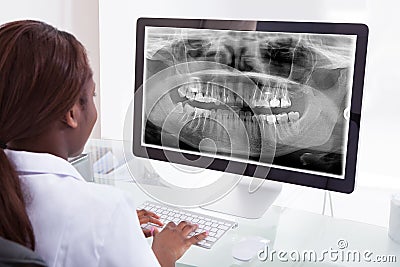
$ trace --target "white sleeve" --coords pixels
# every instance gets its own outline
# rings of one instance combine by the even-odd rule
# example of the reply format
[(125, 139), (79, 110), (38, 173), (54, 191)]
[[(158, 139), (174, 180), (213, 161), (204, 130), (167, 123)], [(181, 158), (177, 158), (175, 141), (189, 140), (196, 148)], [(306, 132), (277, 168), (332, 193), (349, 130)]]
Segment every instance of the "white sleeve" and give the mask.
[(113, 214), (109, 228), (105, 236), (103, 249), (100, 251), (99, 267), (117, 266), (115, 267), (126, 266), (132, 267), (137, 266), (160, 267), (159, 263), (145, 237), (140, 227), (135, 208), (130, 205), (126, 199), (122, 199)]

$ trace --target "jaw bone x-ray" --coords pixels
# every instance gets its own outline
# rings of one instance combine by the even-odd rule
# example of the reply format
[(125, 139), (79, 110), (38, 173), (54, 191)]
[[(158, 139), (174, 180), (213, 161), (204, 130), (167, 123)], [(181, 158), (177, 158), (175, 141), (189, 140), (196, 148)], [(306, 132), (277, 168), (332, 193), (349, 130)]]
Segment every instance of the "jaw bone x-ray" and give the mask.
[(271, 156), (275, 166), (323, 173), (337, 177), (342, 177), (347, 138), (347, 123), (344, 114), (350, 104), (356, 37), (347, 35), (308, 34), (244, 31), (146, 27), (145, 52), (144, 111), (144, 143), (186, 151), (233, 157), (262, 163), (271, 163)]

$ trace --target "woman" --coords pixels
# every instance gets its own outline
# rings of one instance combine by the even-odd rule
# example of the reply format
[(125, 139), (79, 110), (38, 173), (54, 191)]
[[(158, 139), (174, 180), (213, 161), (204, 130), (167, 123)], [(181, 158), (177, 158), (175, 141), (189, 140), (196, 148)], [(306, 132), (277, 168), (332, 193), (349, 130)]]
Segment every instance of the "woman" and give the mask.
[(97, 118), (97, 114), (93, 99), (95, 95), (95, 87), (92, 77), (92, 73), (84, 47), (70, 34), (56, 29), (44, 23), (35, 21), (17, 21), (0, 26), (0, 230), (0, 236), (35, 249), (50, 266), (160, 266), (174, 266), (175, 263), (191, 245), (205, 238), (206, 232), (188, 239), (188, 234), (197, 227), (183, 221), (177, 225), (169, 223), (163, 231), (155, 234), (151, 249), (147, 243), (139, 224), (138, 215), (141, 222), (148, 220), (159, 223), (156, 215), (142, 211), (137, 214), (121, 191), (108, 186), (86, 183), (79, 174), (65, 159), (81, 153)]

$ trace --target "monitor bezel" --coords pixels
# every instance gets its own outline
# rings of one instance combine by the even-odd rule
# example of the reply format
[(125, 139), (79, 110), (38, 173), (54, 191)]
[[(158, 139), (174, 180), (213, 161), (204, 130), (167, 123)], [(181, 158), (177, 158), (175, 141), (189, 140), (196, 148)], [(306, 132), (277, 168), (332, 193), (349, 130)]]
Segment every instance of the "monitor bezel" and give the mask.
[[(253, 164), (215, 158), (209, 166), (201, 166), (198, 160), (192, 166), (222, 171), (229, 165), (232, 173), (249, 176), (253, 176), (256, 168), (259, 168), (256, 173), (263, 173), (263, 169), (269, 174), (265, 177), (255, 176), (259, 178), (345, 193), (353, 193), (355, 182), (359, 134), (363, 90), (368, 38), (368, 28), (365, 24), (351, 23), (305, 22), (271, 21), (257, 21), (257, 31), (280, 32), (307, 33), (357, 35), (352, 88), (350, 114), (348, 122), (348, 138), (345, 170), (344, 171), (344, 179), (334, 178), (321, 175), (300, 172), (271, 167), (268, 173), (268, 168)], [(164, 152), (181, 154), (189, 160), (196, 160), (199, 156), (184, 152), (176, 152), (171, 150), (142, 146), (142, 113), (143, 93), (141, 87), (143, 83), (144, 63), (145, 26), (162, 27), (202, 28), (204, 20), (200, 19), (162, 18), (139, 18), (137, 22), (136, 35), (136, 49), (134, 102), (133, 145), (132, 149), (135, 156), (150, 159), (181, 164), (181, 162), (175, 162), (173, 157), (167, 157)], [(231, 20), (207, 20), (207, 25), (214, 25), (211, 27), (207, 26), (207, 29), (219, 29), (224, 30)]]

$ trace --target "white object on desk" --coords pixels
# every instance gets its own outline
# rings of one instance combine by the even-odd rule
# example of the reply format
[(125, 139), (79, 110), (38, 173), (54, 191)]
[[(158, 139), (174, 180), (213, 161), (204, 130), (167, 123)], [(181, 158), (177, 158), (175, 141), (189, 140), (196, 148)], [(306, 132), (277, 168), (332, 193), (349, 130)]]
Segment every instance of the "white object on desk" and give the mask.
[(95, 173), (100, 174), (105, 174), (113, 170), (118, 167), (118, 160), (113, 154), (111, 151), (109, 151), (99, 159), (93, 164), (93, 169)]
[(251, 237), (247, 237), (243, 240), (235, 244), (232, 249), (232, 257), (238, 260), (242, 261), (246, 261), (246, 262), (251, 260), (257, 255), (260, 250), (265, 248), (266, 244), (267, 244), (271, 241), (270, 240), (257, 236), (249, 236)]
[(391, 201), (390, 217), (388, 234), (391, 239), (396, 242), (400, 244), (400, 193), (393, 195)]

